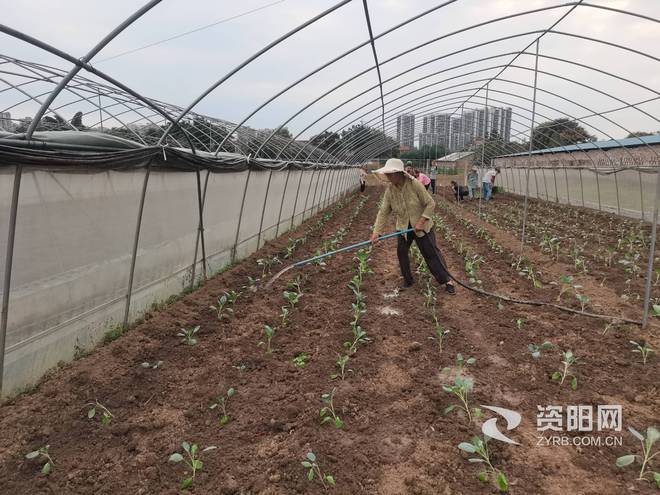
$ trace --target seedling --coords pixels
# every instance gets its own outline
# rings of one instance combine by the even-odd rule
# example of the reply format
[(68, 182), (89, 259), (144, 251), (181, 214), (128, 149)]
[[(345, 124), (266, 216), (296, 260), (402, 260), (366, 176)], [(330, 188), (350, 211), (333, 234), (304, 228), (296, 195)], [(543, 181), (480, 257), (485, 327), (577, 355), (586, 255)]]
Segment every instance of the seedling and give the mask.
[(451, 332), (447, 329), (445, 329), (443, 325), (439, 322), (435, 313), (433, 314), (434, 322), (435, 336), (429, 338), (437, 341), (440, 352), (442, 352), (443, 341), (447, 334)]
[(246, 288), (252, 292), (255, 292), (257, 289), (256, 285), (259, 280), (258, 278), (254, 278), (250, 276), (247, 276), (248, 282), (246, 286), (243, 286), (243, 288)]
[(285, 328), (289, 325), (290, 310), (288, 307), (284, 306), (281, 307), (282, 312), (280, 313), (281, 323), (281, 328)]
[(301, 295), (299, 292), (285, 291), (283, 293), (284, 300), (285, 299), (292, 309), (296, 307), (295, 306), (299, 301)]
[(489, 438), (485, 435), (483, 440), (479, 437), (472, 437), (471, 443), (463, 442), (458, 445), (459, 449), (471, 454), (477, 454), (479, 458), (470, 458), (468, 462), (485, 464), (485, 470), (478, 473), (478, 479), (483, 482), (488, 482), (491, 478), (501, 492), (507, 492), (509, 487), (508, 482), (503, 472), (492, 465), (491, 457), (488, 445)]
[(460, 405), (453, 404), (444, 409), (445, 416), (457, 407), (461, 407), (466, 412), (468, 419), (468, 423), (471, 423), (472, 419), (472, 413), (469, 406), (468, 399), (469, 394), (473, 389), (474, 382), (472, 378), (468, 378), (460, 376), (455, 377), (454, 386), (446, 385), (442, 386), (444, 391), (453, 394), (460, 399), (461, 403)]
[(41, 473), (46, 476), (50, 474), (55, 463), (49, 453), (49, 445), (45, 445), (37, 450), (30, 452), (25, 455), (26, 459), (37, 459), (41, 462), (45, 461), (41, 468)]
[(266, 274), (270, 274), (273, 266), (276, 264), (282, 263), (277, 256), (268, 256), (268, 257), (257, 259), (257, 264), (262, 267), (262, 276), (263, 278)]
[(259, 345), (266, 345), (266, 353), (272, 353), (271, 342), (274, 337), (276, 332), (276, 328), (268, 325), (264, 325), (264, 329), (265, 341), (259, 341)]
[(522, 330), (523, 327), (525, 322), (524, 318), (520, 317), (518, 317), (518, 318), (514, 320), (515, 325), (518, 330)]
[(465, 270), (469, 278), (469, 283), (480, 285), (482, 281), (478, 279), (477, 273), (481, 265), (484, 261), (484, 258), (480, 255), (475, 254), (475, 255), (465, 257)]
[(159, 360), (152, 363), (148, 362), (143, 362), (141, 363), (141, 367), (145, 368), (156, 369), (162, 366), (163, 363), (164, 362)]
[(640, 339), (640, 342), (630, 341), (631, 344), (636, 347), (631, 352), (640, 353), (641, 355), (644, 366), (647, 362), (648, 356), (655, 351), (644, 341)]
[(460, 353), (459, 352), (456, 356), (456, 364), (459, 373), (462, 373), (465, 368), (469, 365), (471, 365), (475, 363), (476, 362), (476, 358), (472, 357), (465, 359), (464, 356)]
[(332, 379), (340, 378), (341, 380), (345, 380), (345, 373), (354, 371), (351, 369), (347, 369), (346, 366), (350, 358), (351, 357), (347, 354), (342, 355), (338, 354), (337, 357), (336, 365), (339, 371), (335, 374), (333, 374), (329, 377)]
[[(192, 488), (195, 478), (197, 472), (203, 469), (203, 463), (199, 455), (199, 450), (198, 445), (193, 443), (192, 446), (189, 442), (183, 441), (181, 446), (187, 457), (186, 459), (181, 453), (177, 452), (173, 453), (169, 458), (169, 462), (176, 463), (184, 462), (191, 472), (191, 476), (183, 479), (180, 488), (184, 490)], [(202, 453), (216, 449), (218, 447), (212, 446), (208, 446), (200, 452)]]
[(636, 461), (640, 462), (641, 466), (639, 474), (638, 480), (645, 480), (647, 475), (651, 474), (659, 489), (660, 487), (660, 472), (652, 471), (650, 467), (650, 460), (660, 453), (660, 449), (652, 454), (652, 449), (654, 444), (660, 437), (660, 432), (656, 427), (649, 426), (646, 431), (646, 435), (643, 435), (633, 428), (629, 426), (628, 428), (632, 435), (639, 440), (642, 445), (643, 456), (630, 454), (617, 458), (616, 463), (617, 467), (622, 468), (631, 464)]
[(321, 399), (325, 406), (321, 408), (320, 413), (321, 421), (321, 425), (329, 422), (333, 422), (335, 428), (343, 428), (344, 424), (340, 417), (336, 414), (334, 406), (334, 395), (336, 391), (334, 387), (330, 393), (326, 393), (321, 395)]
[(106, 426), (112, 423), (112, 419), (114, 416), (105, 406), (96, 400), (95, 402), (86, 404), (91, 407), (88, 410), (87, 415), (88, 419), (93, 419), (99, 412), (101, 415), (101, 423)]
[(579, 302), (581, 306), (581, 311), (584, 312), (586, 307), (589, 303), (591, 299), (587, 296), (582, 294), (576, 294), (576, 297)]
[(425, 288), (422, 292), (425, 298), (424, 305), (427, 308), (431, 308), (435, 304), (436, 300), (436, 292), (434, 287), (430, 281), (428, 281)]
[(577, 359), (570, 350), (566, 350), (568, 351), (562, 352), (563, 361), (562, 362), (564, 366), (562, 371), (557, 371), (552, 374), (551, 377), (553, 381), (558, 381), (561, 386), (567, 377), (571, 377), (571, 389), (576, 391), (577, 387), (578, 381), (576, 376), (570, 372), (570, 367), (577, 362)]
[(305, 365), (310, 356), (307, 354), (303, 352), (301, 352), (292, 359), (293, 365), (299, 368), (304, 368)]
[(329, 486), (335, 486), (335, 480), (333, 476), (329, 474), (322, 473), (318, 464), (314, 453), (310, 452), (306, 455), (306, 460), (301, 463), (303, 467), (308, 468), (307, 479), (312, 482), (316, 478), (320, 481), (325, 489)]
[(218, 298), (216, 304), (210, 306), (210, 309), (217, 312), (217, 318), (220, 320), (225, 319), (229, 319), (231, 313), (233, 313), (233, 308), (230, 308), (231, 304), (229, 299), (227, 293), (226, 293), (219, 297)]
[(296, 291), (294, 292), (298, 294), (298, 296), (302, 296), (303, 292), (301, 285), (302, 285), (302, 279), (299, 275), (294, 281), (288, 283), (286, 288), (290, 291)]
[(220, 418), (220, 425), (224, 426), (228, 424), (230, 420), (227, 410), (227, 406), (230, 398), (234, 396), (236, 392), (234, 388), (232, 387), (227, 390), (226, 395), (218, 396), (210, 406), (209, 409), (213, 410), (217, 408), (220, 408), (222, 414)]
[(195, 346), (198, 342), (196, 336), (201, 326), (197, 326), (193, 328), (181, 328), (177, 334), (177, 336), (182, 338), (181, 342), (186, 344), (190, 346)]
[(541, 345), (532, 344), (528, 344), (528, 349), (534, 359), (537, 359), (541, 357), (542, 351), (544, 351), (552, 348), (552, 344), (548, 341), (544, 341)]
[(573, 283), (574, 277), (570, 275), (562, 275), (558, 282), (550, 282), (554, 285), (558, 285), (560, 289), (560, 292), (557, 298), (557, 302), (561, 301), (563, 295), (572, 291), (577, 294), (577, 290), (582, 288), (582, 285), (577, 285)]

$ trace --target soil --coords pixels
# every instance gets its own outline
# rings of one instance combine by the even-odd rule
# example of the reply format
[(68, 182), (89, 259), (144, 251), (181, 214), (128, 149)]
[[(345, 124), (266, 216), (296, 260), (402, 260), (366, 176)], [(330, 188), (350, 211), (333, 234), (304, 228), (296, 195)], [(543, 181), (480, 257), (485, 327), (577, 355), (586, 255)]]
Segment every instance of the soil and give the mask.
[[(347, 287), (357, 265), (353, 253), (334, 255), (325, 265), (289, 271), (269, 289), (243, 290), (231, 319), (220, 321), (209, 307), (225, 290), (241, 290), (249, 276), (261, 275), (255, 259), (282, 252), (289, 236), (296, 238), (323, 216), (323, 212), (178, 301), (152, 313), (117, 340), (52, 373), (34, 390), (0, 407), (0, 494), (176, 494), (184, 476), (185, 466), (167, 462), (184, 441), (218, 448), (201, 454), (204, 468), (196, 474), (193, 494), (316, 494), (326, 492), (318, 481), (309, 482), (301, 463), (309, 451), (315, 452), (322, 471), (334, 475), (337, 494), (497, 494), (495, 484), (477, 481), (478, 465), (469, 462), (457, 445), (481, 433), (480, 422), (495, 415), (490, 413), (470, 424), (462, 412), (442, 413), (454, 400), (441, 386), (449, 381), (457, 352), (477, 359), (466, 371), (475, 381), (471, 405), (494, 405), (518, 411), (524, 416), (520, 427), (505, 433), (521, 445), (491, 441), (492, 464), (506, 473), (512, 494), (585, 494), (658, 493), (649, 482), (637, 481), (638, 465), (619, 470), (613, 463), (619, 455), (641, 452), (639, 444), (625, 429), (630, 425), (641, 431), (660, 420), (658, 357), (652, 354), (645, 366), (627, 341), (644, 339), (658, 350), (656, 323), (646, 330), (627, 324), (603, 334), (604, 322), (547, 308), (498, 303), (460, 287), (454, 297), (437, 288), (437, 315), (449, 333), (439, 349), (420, 284), (396, 294), (400, 278), (393, 241), (384, 241), (374, 248), (364, 286), (368, 308), (360, 323), (372, 340), (352, 355), (346, 380), (331, 380), (337, 357), (351, 334), (353, 292)], [(617, 404), (623, 407), (623, 431), (592, 433), (596, 438), (611, 434), (622, 439), (623, 446), (537, 446), (536, 406)], [(458, 224), (459, 210), (444, 217), (463, 241), (488, 259), (480, 274), (484, 287), (522, 297), (551, 301), (556, 297), (556, 288), (546, 283), (540, 290), (516, 273), (505, 258), (491, 253), (487, 244)], [(259, 344), (264, 324), (277, 324), (286, 284), (300, 273), (304, 278), (302, 300), (292, 312), (289, 327), (277, 330), (271, 356)], [(334, 213), (320, 234), (312, 236), (294, 254), (296, 260), (312, 255), (353, 214), (362, 196), (354, 195)], [(368, 238), (382, 188), (368, 186), (369, 196), (342, 241), (342, 246)], [(551, 381), (550, 375), (561, 368), (560, 350), (571, 349), (579, 359), (574, 369), (579, 381), (577, 391)], [(335, 389), (335, 410), (346, 424), (343, 430), (320, 424), (321, 395)], [(615, 293), (604, 291), (591, 297), (603, 311), (633, 312)], [(40, 465), (24, 455), (48, 443), (55, 467), (48, 477), (39, 474)], [(438, 243), (453, 274), (464, 280), (463, 258), (438, 235)], [(218, 412), (208, 406), (231, 386), (237, 390), (227, 406), (231, 421), (221, 427)], [(86, 404), (98, 400), (115, 415), (110, 426), (88, 418)], [(181, 327), (201, 326), (196, 347), (182, 344), (176, 334)], [(532, 359), (526, 345), (549, 340), (555, 345), (538, 359)], [(563, 271), (532, 246), (532, 255), (547, 270)], [(519, 241), (505, 231), (498, 231), (498, 241), (511, 250)], [(310, 356), (304, 367), (295, 367), (291, 359), (303, 352)], [(141, 362), (164, 361), (158, 369), (143, 369)], [(487, 206), (497, 212), (499, 198)], [(517, 318), (525, 319), (521, 330), (514, 323)], [(562, 432), (570, 438), (583, 434)]]

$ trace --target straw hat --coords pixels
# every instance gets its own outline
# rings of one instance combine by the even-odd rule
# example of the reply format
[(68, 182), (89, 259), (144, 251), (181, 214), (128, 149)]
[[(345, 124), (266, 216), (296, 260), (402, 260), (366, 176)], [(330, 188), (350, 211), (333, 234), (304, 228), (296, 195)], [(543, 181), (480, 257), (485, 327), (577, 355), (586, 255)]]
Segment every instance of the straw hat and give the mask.
[(404, 163), (399, 159), (393, 158), (388, 159), (383, 167), (374, 171), (373, 173), (378, 174), (387, 174), (399, 172), (404, 172)]

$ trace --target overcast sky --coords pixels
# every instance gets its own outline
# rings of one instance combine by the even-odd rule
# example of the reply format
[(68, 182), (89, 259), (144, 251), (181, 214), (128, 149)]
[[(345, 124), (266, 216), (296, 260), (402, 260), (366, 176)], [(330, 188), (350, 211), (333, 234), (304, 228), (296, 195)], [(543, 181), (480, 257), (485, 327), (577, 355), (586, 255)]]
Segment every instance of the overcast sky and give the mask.
[[(296, 26), (338, 3), (326, 0), (262, 0), (164, 0), (109, 44), (91, 63), (146, 96), (184, 106), (243, 60)], [(382, 65), (383, 80), (400, 75), (384, 85), (388, 131), (397, 113), (418, 104), (417, 115), (441, 111), (455, 112), (462, 101), (469, 108), (484, 105), (485, 90), (479, 90), (539, 34), (529, 34), (451, 55), (454, 51), (499, 38), (548, 28), (571, 8), (564, 7), (505, 20), (450, 36)], [(660, 62), (643, 55), (583, 39), (549, 33), (540, 40), (537, 122), (561, 116), (581, 117), (657, 97), (660, 90)], [(198, 112), (236, 122), (245, 117), (275, 93), (326, 62), (368, 39), (362, 0), (354, 0), (267, 53), (226, 82), (196, 107)], [(140, 2), (125, 0), (0, 0), (1, 22), (79, 57), (140, 6)], [(381, 62), (421, 43), (496, 18), (531, 9), (560, 4), (558, 0), (459, 0), (375, 41)], [(660, 58), (660, 23), (580, 5), (555, 30), (605, 40)], [(376, 71), (372, 70), (313, 105), (287, 125), (296, 134), (332, 108), (371, 88), (366, 94), (351, 101), (303, 133), (303, 138), (331, 126), (335, 130), (357, 119), (380, 126), (379, 96)], [(318, 96), (374, 64), (371, 46), (364, 47), (281, 96), (247, 121), (254, 128), (276, 127)], [(490, 104), (514, 107), (513, 134), (526, 135), (530, 123), (534, 60), (532, 46), (527, 54), (521, 55), (489, 87)], [(657, 100), (640, 106), (640, 110), (628, 109), (583, 121), (591, 133), (601, 138), (626, 136), (628, 130), (660, 131), (660, 104)], [(375, 35), (440, 3), (435, 0), (370, 0), (369, 7)], [(0, 54), (68, 70), (67, 62), (0, 33)], [(660, 19), (660, 0), (590, 0), (594, 3)], [(162, 44), (115, 58), (109, 57), (265, 6), (265, 8)], [(0, 108), (4, 108), (24, 98), (14, 90), (0, 93)], [(620, 79), (546, 57), (558, 57), (616, 74)], [(34, 111), (34, 105), (26, 104), (12, 109), (12, 116), (22, 116)], [(410, 68), (438, 56), (444, 58), (417, 69)], [(548, 73), (576, 80), (579, 85)], [(412, 81), (435, 74), (417, 83)]]

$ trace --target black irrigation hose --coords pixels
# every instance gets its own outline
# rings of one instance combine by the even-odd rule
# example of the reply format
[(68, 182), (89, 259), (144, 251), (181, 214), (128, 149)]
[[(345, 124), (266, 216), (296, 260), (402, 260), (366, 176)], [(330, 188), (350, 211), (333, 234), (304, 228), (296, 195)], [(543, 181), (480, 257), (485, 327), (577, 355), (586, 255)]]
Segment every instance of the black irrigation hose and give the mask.
[(535, 306), (549, 306), (567, 312), (593, 318), (608, 320), (614, 323), (627, 323), (641, 326), (643, 322), (622, 317), (617, 317), (581, 311), (554, 303), (539, 301), (527, 300), (519, 299), (499, 294), (470, 286), (458, 279), (448, 271), (447, 267), (442, 263), (449, 277), (458, 284), (463, 287), (476, 293), (487, 296), (492, 297), (516, 304), (521, 304)]

